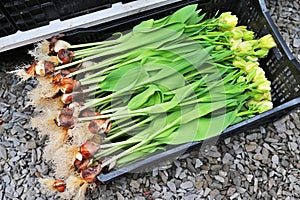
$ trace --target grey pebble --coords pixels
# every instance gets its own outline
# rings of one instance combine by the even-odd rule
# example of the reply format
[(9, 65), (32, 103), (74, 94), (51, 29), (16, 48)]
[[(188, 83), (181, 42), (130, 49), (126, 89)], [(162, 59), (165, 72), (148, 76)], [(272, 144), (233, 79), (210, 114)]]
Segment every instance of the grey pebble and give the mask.
[(138, 189), (140, 187), (140, 183), (139, 182), (135, 180), (131, 180), (130, 185), (131, 186), (134, 188)]
[(262, 160), (263, 159), (263, 155), (260, 153), (255, 154), (253, 157), (255, 160)]
[(7, 111), (1, 116), (3, 117), (1, 117), (4, 122), (8, 122), (11, 118), (11, 114), (10, 114), (9, 110), (5, 110)]
[(20, 157), (18, 156), (14, 156), (16, 157), (11, 158), (9, 162), (15, 162), (20, 160)]
[(186, 172), (186, 170), (185, 170), (181, 172), (178, 178), (182, 180), (183, 179), (187, 177)]
[(153, 186), (153, 188), (157, 191), (161, 191), (161, 186), (157, 183), (156, 182)]
[(184, 195), (183, 200), (193, 200), (197, 198), (197, 195), (195, 194), (191, 194), (187, 196), (185, 196)]
[(256, 144), (250, 144), (252, 145), (248, 145), (245, 147), (247, 152), (254, 152), (252, 151), (256, 150), (257, 146)]
[(231, 196), (230, 197), (231, 200), (234, 199), (235, 199), (239, 196), (241, 195), (239, 193), (235, 193)]
[(217, 174), (214, 178), (218, 181), (222, 183), (226, 182), (224, 181), (226, 180), (222, 177), (218, 175)]
[(37, 159), (37, 154), (35, 149), (31, 149), (31, 161), (32, 163), (36, 163)]
[(203, 162), (199, 159), (197, 158), (195, 162), (195, 168), (199, 168), (202, 164), (203, 166)]
[(32, 140), (33, 141), (29, 141), (26, 143), (26, 147), (29, 149), (35, 149), (37, 147), (36, 142)]
[(211, 189), (207, 187), (207, 189), (206, 187), (203, 195), (204, 197), (208, 196), (211, 191)]
[(253, 178), (253, 175), (248, 175), (250, 174), (246, 175), (245, 176), (248, 182), (251, 182)]
[(10, 198), (13, 199), (14, 198), (14, 194), (15, 188), (13, 186), (9, 185), (7, 187), (6, 185), (5, 191), (5, 195)]
[(254, 134), (247, 135), (246, 138), (248, 140), (252, 141), (257, 139), (257, 133), (252, 133)]
[(236, 176), (233, 178), (233, 182), (236, 186), (240, 186), (241, 184), (241, 177), (240, 176)]
[(216, 151), (209, 151), (209, 156), (213, 158), (219, 158), (221, 155), (221, 153)]
[(154, 176), (154, 177), (158, 175), (158, 169), (159, 168), (155, 167), (152, 172), (152, 176)]
[(118, 191), (116, 192), (117, 200), (125, 200), (124, 196)]
[(234, 187), (230, 187), (227, 191), (227, 196), (231, 196), (236, 192), (236, 188)]
[(5, 183), (7, 184), (5, 185), (9, 185), (11, 180), (9, 176), (8, 175), (4, 175), (3, 177), (2, 175), (2, 179), (4, 182)]
[(279, 163), (279, 157), (277, 155), (273, 155), (272, 158), (272, 162), (276, 165), (280, 164)]
[(13, 146), (16, 147), (20, 145), (20, 140), (17, 138), (8, 138), (10, 139), (8, 140), (13, 142)]
[(174, 182), (173, 181), (169, 181), (168, 180), (167, 185), (172, 192), (174, 193), (178, 192), (176, 190), (176, 186)]
[(24, 188), (22, 187), (18, 187), (20, 188), (17, 188), (16, 193), (17, 191), (18, 196), (22, 195)]
[(233, 162), (234, 158), (231, 154), (227, 153), (226, 152), (222, 160), (223, 164), (230, 164), (231, 162), (232, 160)]
[(238, 193), (242, 194), (246, 192), (246, 189), (241, 187), (237, 187), (237, 189)]
[(221, 192), (217, 189), (215, 189), (210, 192), (210, 197), (211, 199), (215, 199), (215, 197)]
[(285, 122), (287, 120), (284, 119), (282, 120), (280, 120), (273, 123), (276, 129), (279, 133), (282, 133), (286, 131), (286, 127)]
[(5, 161), (7, 158), (7, 152), (6, 148), (2, 145), (0, 145), (0, 158), (4, 159)]
[(171, 199), (173, 195), (174, 194), (170, 192), (166, 192), (162, 197), (164, 198), (162, 199)]
[(158, 199), (157, 198), (161, 197), (161, 193), (157, 191), (155, 191), (152, 195), (153, 200), (154, 199)]
[(183, 182), (180, 186), (180, 188), (185, 189), (187, 189), (193, 187), (193, 182), (189, 181), (185, 181), (187, 182)]
[(168, 173), (165, 171), (159, 171), (159, 174), (163, 182), (163, 183), (167, 183), (168, 177), (168, 175), (165, 175)]
[(237, 165), (237, 167), (241, 172), (245, 172), (243, 165), (242, 166), (239, 162)]
[(298, 144), (295, 142), (289, 142), (288, 145), (290, 150), (293, 151), (297, 150), (298, 148)]
[(300, 47), (300, 38), (294, 38), (293, 42), (293, 46), (296, 48)]

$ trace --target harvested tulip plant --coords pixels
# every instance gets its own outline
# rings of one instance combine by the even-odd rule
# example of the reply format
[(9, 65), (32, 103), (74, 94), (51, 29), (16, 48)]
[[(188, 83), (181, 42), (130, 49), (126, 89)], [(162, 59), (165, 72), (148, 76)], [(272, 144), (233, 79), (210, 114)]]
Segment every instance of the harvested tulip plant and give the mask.
[(259, 59), (265, 57), (270, 49), (277, 45), (270, 34), (258, 39), (254, 39), (254, 33), (245, 26), (237, 26), (238, 18), (227, 11), (208, 19), (197, 9), (197, 5), (189, 5), (171, 15), (157, 20), (150, 19), (137, 25), (127, 34), (119, 34), (116, 39), (84, 44), (74, 45), (62, 40), (63, 35), (54, 36), (48, 41), (41, 41), (32, 52), (36, 60), (27, 70), (27, 74), (38, 77), (39, 85), (31, 94), (33, 103), (40, 112), (32, 120), (33, 126), (37, 127), (41, 134), (46, 134), (49, 138), (45, 151), (46, 159), (53, 164), (56, 176), (41, 181), (52, 190), (60, 192), (63, 199), (83, 199), (86, 190), (95, 187), (97, 183), (97, 176), (101, 173), (124, 166), (145, 158), (159, 150), (164, 150), (169, 145), (176, 145), (189, 142), (204, 140), (218, 135), (229, 126), (266, 111), (272, 108), (270, 82), (266, 78), (263, 69), (259, 67)]

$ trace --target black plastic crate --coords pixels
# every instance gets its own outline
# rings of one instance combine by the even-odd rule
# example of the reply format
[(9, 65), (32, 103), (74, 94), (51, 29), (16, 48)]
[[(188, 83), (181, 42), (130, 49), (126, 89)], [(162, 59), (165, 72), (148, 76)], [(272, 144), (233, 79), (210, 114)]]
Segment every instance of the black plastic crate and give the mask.
[[(141, 171), (147, 167), (174, 157), (190, 149), (199, 147), (202, 143), (217, 139), (222, 139), (244, 131), (253, 129), (278, 119), (296, 108), (300, 106), (300, 65), (293, 56), (287, 46), (272, 20), (265, 5), (264, 0), (184, 0), (179, 2), (151, 10), (150, 10), (97, 26), (86, 29), (79, 29), (65, 33), (66, 37), (64, 39), (73, 44), (98, 41), (106, 39), (116, 32), (125, 31), (129, 30), (135, 25), (144, 20), (153, 18), (157, 19), (173, 13), (180, 8), (190, 4), (197, 3), (201, 9), (208, 14), (208, 18), (212, 16), (218, 11), (224, 12), (229, 11), (238, 16), (241, 25), (247, 25), (249, 29), (254, 30), (258, 37), (269, 33), (272, 34), (278, 46), (271, 50), (267, 58), (261, 60), (261, 67), (265, 70), (267, 78), (272, 82), (272, 94), (274, 107), (273, 109), (249, 119), (229, 127), (218, 137), (202, 141), (175, 146), (170, 148), (164, 152), (160, 152), (145, 159), (110, 172), (106, 174), (102, 174), (98, 176), (99, 180), (104, 182), (110, 180), (128, 172), (135, 171)], [(18, 51), (9, 51), (13, 54)], [(24, 48), (32, 48), (28, 46)]]
[(16, 25), (19, 30), (24, 31), (39, 27), (44, 25), (48, 25), (50, 21), (57, 19), (64, 20), (76, 17), (111, 7), (110, 0), (100, 0), (102, 1), (94, 0), (66, 0), (62, 1), (58, 0), (0, 0), (4, 8), (13, 21)]
[(112, 4), (121, 2), (124, 3), (128, 3), (133, 1), (137, 1), (135, 0), (111, 0), (111, 2)]
[(17, 30), (13, 23), (11, 22), (3, 10), (3, 8), (1, 4), (0, 5), (0, 26), (1, 24), (0, 29), (0, 37), (2, 37), (15, 33)]
[(151, 10), (105, 24), (98, 27), (93, 27), (89, 29), (82, 29), (66, 33), (66, 39), (72, 43), (79, 43), (103, 40), (109, 37), (112, 33), (116, 32), (129, 30), (135, 25), (144, 20), (161, 18), (174, 12), (180, 8), (190, 4), (197, 3), (202, 10), (207, 13), (207, 17), (213, 17), (217, 11), (225, 12), (229, 11), (238, 16), (240, 25), (247, 25), (249, 29), (255, 31), (257, 38), (268, 34), (272, 34), (278, 46), (272, 49), (267, 57), (261, 60), (261, 67), (265, 70), (267, 78), (272, 82), (272, 100), (274, 105), (273, 109), (227, 128), (220, 136), (203, 141), (195, 142), (172, 147), (165, 151), (157, 153), (147, 158), (108, 173), (99, 175), (98, 179), (104, 182), (110, 180), (128, 172), (135, 171), (142, 171), (149, 166), (175, 157), (186, 151), (199, 146), (204, 142), (214, 141), (218, 139), (222, 139), (244, 131), (253, 129), (265, 124), (276, 120), (300, 106), (300, 65), (292, 55), (285, 42), (276, 27), (270, 16), (263, 0), (216, 0), (212, 1), (200, 0), (189, 0), (175, 3), (162, 7)]

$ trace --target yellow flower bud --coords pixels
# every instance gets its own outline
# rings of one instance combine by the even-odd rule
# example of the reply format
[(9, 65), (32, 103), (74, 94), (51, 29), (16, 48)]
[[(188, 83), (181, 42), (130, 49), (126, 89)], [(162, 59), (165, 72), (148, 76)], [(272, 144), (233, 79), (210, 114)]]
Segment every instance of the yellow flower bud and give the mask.
[(266, 55), (267, 57), (267, 55), (269, 51), (268, 49), (260, 49), (256, 51), (255, 51), (254, 55), (255, 55), (259, 58), (264, 58)]
[(266, 100), (271, 101), (271, 94), (268, 90), (268, 92), (262, 93), (258, 93), (253, 96), (253, 98), (254, 100), (259, 101)]
[(243, 39), (247, 41), (255, 39), (254, 38), (254, 33), (255, 32), (251, 31), (245, 30), (247, 31), (244, 31), (243, 35)]
[(257, 104), (257, 109), (259, 113), (262, 113), (273, 108), (273, 103), (270, 101), (264, 100), (260, 102)]
[(272, 36), (273, 35), (267, 34), (269, 35), (266, 35), (259, 39), (259, 44), (260, 48), (265, 49), (270, 49), (276, 46), (276, 44)]
[(264, 99), (270, 101), (271, 101), (272, 98), (271, 93), (272, 92), (265, 92), (264, 95)]
[(232, 38), (230, 38), (230, 43), (232, 46), (231, 45), (231, 50), (237, 50), (239, 47), (239, 45), (242, 41), (242, 39), (238, 39), (236, 40)]
[(236, 26), (238, 22), (238, 18), (234, 15), (231, 15), (231, 12), (225, 12), (221, 14), (219, 18), (219, 24), (220, 22), (219, 26), (222, 28), (226, 28), (224, 29), (231, 28), (232, 28)]
[(235, 28), (243, 32), (247, 30), (247, 27), (245, 26), (239, 26)]
[(239, 39), (243, 38), (243, 31), (236, 27), (231, 30), (232, 36), (232, 38), (236, 40)]
[(257, 67), (255, 75), (253, 79), (254, 82), (261, 80), (266, 80), (265, 75), (265, 73), (263, 69), (259, 67)]
[(249, 61), (256, 62), (258, 61), (258, 58), (253, 56), (248, 56), (246, 57)]
[(260, 101), (256, 101), (253, 97), (252, 99), (248, 100), (246, 104), (246, 105), (248, 108), (255, 107), (256, 107), (256, 106), (259, 102)]
[(246, 65), (247, 64), (245, 60), (239, 60), (235, 59), (234, 61), (233, 59), (233, 66), (237, 68), (244, 69)]
[(248, 61), (250, 62), (247, 62), (244, 68), (244, 71), (248, 74), (253, 70), (257, 70), (259, 67), (259, 63), (258, 62), (254, 62)]
[(264, 100), (264, 93), (258, 93), (254, 95), (253, 98), (255, 101), (260, 101)]
[(254, 47), (255, 46), (257, 45), (257, 41), (256, 40), (253, 40), (249, 41), (244, 41), (239, 44), (238, 50), (242, 52), (249, 52), (253, 51)]
[(264, 81), (264, 82), (257, 86), (257, 89), (262, 91), (267, 92), (271, 90), (271, 85), (270, 87), (271, 83), (271, 82), (267, 80)]

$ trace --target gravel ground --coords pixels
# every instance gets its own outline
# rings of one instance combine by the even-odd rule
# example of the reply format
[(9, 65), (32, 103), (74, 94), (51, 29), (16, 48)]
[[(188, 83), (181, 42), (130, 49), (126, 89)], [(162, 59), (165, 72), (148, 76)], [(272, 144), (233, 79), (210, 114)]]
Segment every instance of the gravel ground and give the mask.
[[(166, 163), (147, 173), (131, 173), (114, 180), (105, 185), (101, 185), (98, 189), (87, 195), (87, 199), (135, 199), (139, 200), (148, 199), (285, 199), (300, 199), (300, 128), (299, 109), (285, 116), (280, 120), (227, 139), (215, 145), (207, 145), (198, 150), (183, 155), (174, 162)], [(36, 85), (36, 79), (30, 79), (25, 82), (21, 82), (11, 74), (1, 74), (0, 87), (0, 117), (3, 121), (0, 130), (0, 200), (5, 199), (38, 199), (57, 199), (57, 197), (41, 194), (38, 178), (51, 174), (51, 167), (43, 162), (43, 149), (46, 138), (37, 137), (37, 132), (30, 127), (29, 120), (34, 108), (25, 105), (28, 100), (26, 93)], [(268, 4), (271, 10), (271, 14), (292, 51), (295, 56), (299, 58), (300, 36), (300, 1), (288, 1), (270, 0)]]

